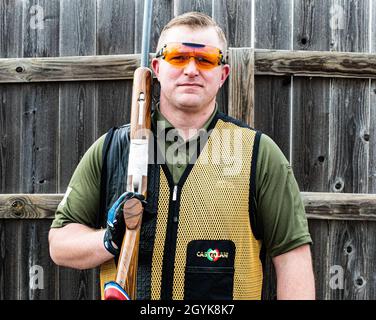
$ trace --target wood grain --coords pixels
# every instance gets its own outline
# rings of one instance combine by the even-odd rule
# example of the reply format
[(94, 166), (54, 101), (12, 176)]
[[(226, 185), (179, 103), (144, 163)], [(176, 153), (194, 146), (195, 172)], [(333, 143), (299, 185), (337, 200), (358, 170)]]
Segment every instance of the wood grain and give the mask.
[(210, 16), (212, 15), (212, 5), (213, 1), (209, 0), (198, 0), (194, 1), (178, 0), (174, 0), (173, 2), (174, 16), (175, 16), (188, 12), (193, 11), (202, 12)]
[(272, 138), (277, 144), (288, 160), (290, 160), (290, 151), (291, 103), (291, 91), (292, 79), (291, 75), (280, 76), (258, 75), (257, 64), (258, 49), (265, 49), (269, 52), (274, 52), (274, 50), (287, 50), (292, 48), (290, 31), (292, 14), (291, 9), (292, 0), (255, 0), (255, 45), (255, 97), (254, 106), (255, 128), (263, 132)]
[[(96, 98), (95, 82), (61, 82), (59, 85), (59, 128), (58, 151), (59, 155), (58, 172), (58, 192), (65, 192), (74, 170), (85, 152), (95, 140), (95, 112), (92, 110), (96, 108), (95, 96)], [(61, 2), (60, 44), (59, 53), (60, 57), (69, 56), (82, 56), (95, 54), (96, 50), (96, 40), (95, 23), (96, 9), (95, 2), (88, 0), (70, 0)]]
[[(308, 219), (343, 220), (357, 220), (372, 221), (376, 220), (376, 194), (323, 193), (319, 192), (300, 192), (306, 209)], [(58, 205), (63, 198), (63, 194), (0, 194), (0, 219), (53, 219), (55, 211)]]
[(232, 49), (229, 58), (231, 69), (229, 83), (229, 101), (228, 114), (231, 116), (243, 121), (252, 127), (254, 126), (254, 55), (252, 50)]
[[(17, 83), (40, 82), (109, 80), (132, 79), (134, 71), (140, 65), (140, 54), (123, 54), (113, 55), (109, 54), (104, 56), (80, 56), (37, 58), (8, 58), (0, 59), (0, 83)], [(313, 51), (266, 50), (255, 49), (255, 75), (271, 75), (284, 76), (289, 75), (315, 77), (364, 78), (376, 79), (376, 54), (343, 52)], [(238, 50), (230, 48), (228, 55), (231, 55), (231, 50)]]

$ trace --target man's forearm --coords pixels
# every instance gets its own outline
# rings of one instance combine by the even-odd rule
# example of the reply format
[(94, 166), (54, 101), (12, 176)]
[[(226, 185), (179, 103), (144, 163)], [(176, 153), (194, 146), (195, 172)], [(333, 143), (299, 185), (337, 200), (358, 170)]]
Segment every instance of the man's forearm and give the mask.
[(105, 249), (103, 244), (103, 240), (105, 229), (101, 230), (92, 229), (84, 225), (76, 223), (72, 223), (60, 228), (51, 228), (49, 235), (50, 254), (53, 261), (59, 265), (79, 269), (87, 269), (97, 267), (114, 256)]
[(315, 300), (315, 284), (312, 263), (311, 254), (309, 245), (304, 245), (291, 251), (276, 257), (273, 260), (276, 271), (277, 279), (277, 299), (282, 300)]

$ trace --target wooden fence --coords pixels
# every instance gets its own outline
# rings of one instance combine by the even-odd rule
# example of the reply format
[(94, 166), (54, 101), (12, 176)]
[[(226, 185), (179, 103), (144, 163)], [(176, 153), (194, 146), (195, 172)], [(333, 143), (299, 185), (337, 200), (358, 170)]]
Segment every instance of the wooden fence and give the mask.
[[(214, 1), (154, 0), (152, 48), (154, 49), (162, 27), (173, 15), (192, 10), (208, 13), (222, 26), (229, 41), (229, 58), (232, 69), (230, 80), (217, 97), (220, 110), (242, 119), (271, 136), (291, 162), (305, 202), (314, 244), (312, 248), (318, 299), (376, 299), (376, 213), (375, 204), (376, 182), (376, 39), (376, 3), (372, 0), (270, 0)], [(47, 237), (52, 215), (80, 158), (92, 142), (111, 127), (128, 121), (133, 71), (138, 66), (143, 1), (131, 0), (0, 0), (0, 299), (98, 299), (97, 270), (78, 271), (55, 266), (49, 257)], [(264, 299), (275, 298), (275, 281), (265, 281)], [(273, 275), (272, 266), (268, 260), (267, 275)], [(154, 98), (158, 100), (158, 85), (155, 83)]]

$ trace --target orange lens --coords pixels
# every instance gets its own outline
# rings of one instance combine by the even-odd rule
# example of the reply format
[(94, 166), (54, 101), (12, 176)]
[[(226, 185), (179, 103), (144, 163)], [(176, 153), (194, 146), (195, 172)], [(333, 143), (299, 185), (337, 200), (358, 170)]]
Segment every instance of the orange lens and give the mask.
[(223, 61), (223, 56), (221, 51), (217, 48), (210, 46), (203, 45), (199, 44), (189, 43), (170, 43), (165, 45), (161, 54), (166, 61), (173, 65), (177, 67), (183, 67), (187, 65), (192, 58), (194, 58), (195, 62), (199, 69), (209, 70), (220, 65)]

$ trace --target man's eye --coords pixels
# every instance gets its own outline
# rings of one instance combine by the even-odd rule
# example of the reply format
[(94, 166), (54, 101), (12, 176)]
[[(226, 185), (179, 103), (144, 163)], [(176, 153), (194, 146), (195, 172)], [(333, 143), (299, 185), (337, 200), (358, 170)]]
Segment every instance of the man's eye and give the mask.
[(179, 61), (184, 61), (188, 58), (190, 57), (184, 56), (174, 56), (170, 58), (172, 59), (170, 60)]
[(213, 63), (212, 61), (207, 59), (204, 57), (197, 57), (197, 61), (203, 64), (212, 65)]

